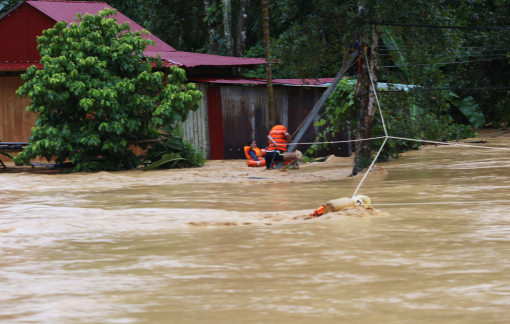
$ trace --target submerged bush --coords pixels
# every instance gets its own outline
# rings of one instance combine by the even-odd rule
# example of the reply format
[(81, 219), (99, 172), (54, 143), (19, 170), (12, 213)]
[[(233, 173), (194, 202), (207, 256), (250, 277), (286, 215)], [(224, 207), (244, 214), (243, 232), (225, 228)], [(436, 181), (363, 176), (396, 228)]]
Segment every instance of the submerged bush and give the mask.
[(151, 170), (157, 168), (173, 168), (177, 166), (182, 167), (200, 167), (204, 165), (206, 160), (199, 148), (196, 147), (183, 138), (183, 124), (178, 124), (175, 126), (169, 125), (162, 127), (159, 134), (163, 138), (167, 139), (166, 141), (154, 143), (151, 146), (144, 156), (146, 162), (152, 163), (143, 170)]

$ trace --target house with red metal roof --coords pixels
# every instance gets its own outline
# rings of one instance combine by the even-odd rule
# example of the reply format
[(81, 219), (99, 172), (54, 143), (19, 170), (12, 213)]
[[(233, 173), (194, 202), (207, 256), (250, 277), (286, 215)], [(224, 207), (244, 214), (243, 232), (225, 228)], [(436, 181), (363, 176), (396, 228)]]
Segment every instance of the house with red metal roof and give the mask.
[[(143, 36), (155, 41), (155, 46), (149, 45), (144, 54), (151, 57), (159, 56), (163, 61), (163, 68), (167, 69), (171, 66), (177, 66), (185, 69), (189, 81), (196, 82), (197, 88), (204, 94), (199, 111), (191, 113), (185, 124), (185, 138), (202, 150), (208, 159), (229, 159), (244, 158), (243, 146), (246, 141), (252, 138), (258, 141), (262, 147), (266, 145), (268, 131), (267, 97), (265, 87), (265, 79), (246, 78), (235, 76), (236, 68), (264, 64), (264, 59), (231, 57), (177, 51), (154, 35)], [(95, 1), (38, 0), (22, 2), (0, 17), (0, 88), (0, 141), (9, 142), (27, 142), (36, 117), (24, 108), (30, 104), (29, 98), (16, 98), (15, 91), (24, 83), (19, 75), (32, 65), (42, 68), (36, 40), (44, 30), (51, 28), (59, 21), (74, 22), (77, 14), (96, 14), (106, 7), (112, 9), (107, 3)], [(274, 80), (275, 106), (277, 121), (288, 126), (290, 131), (298, 127), (318, 100), (323, 87), (328, 85), (331, 79), (308, 80)], [(144, 28), (118, 11), (116, 18), (120, 25), (128, 21), (132, 31), (140, 31)], [(339, 147), (318, 154), (345, 154), (349, 147)], [(304, 140), (309, 142), (314, 140), (319, 131), (312, 126)]]

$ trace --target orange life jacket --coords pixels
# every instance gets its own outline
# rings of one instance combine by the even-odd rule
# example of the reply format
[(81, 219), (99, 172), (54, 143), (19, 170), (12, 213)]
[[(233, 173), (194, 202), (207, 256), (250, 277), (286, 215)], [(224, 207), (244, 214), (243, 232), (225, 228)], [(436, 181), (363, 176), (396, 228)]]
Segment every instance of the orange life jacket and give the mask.
[(262, 150), (257, 147), (253, 148), (253, 149), (249, 146), (244, 146), (244, 151), (247, 159), (249, 160), (253, 160), (251, 156), (249, 155), (249, 151), (252, 150), (254, 151), (259, 160), (264, 159), (265, 154), (265, 150)]
[(309, 215), (311, 216), (309, 217), (318, 217), (322, 215), (323, 215), (326, 205), (322, 205)]
[(277, 144), (277, 146), (276, 146), (271, 142), (269, 142), (269, 146), (267, 150), (270, 151), (278, 150), (281, 152), (286, 152), (287, 150), (287, 144), (286, 146), (287, 141), (285, 135), (287, 131), (286, 127), (281, 125), (277, 125), (272, 128), (272, 129), (269, 134)]

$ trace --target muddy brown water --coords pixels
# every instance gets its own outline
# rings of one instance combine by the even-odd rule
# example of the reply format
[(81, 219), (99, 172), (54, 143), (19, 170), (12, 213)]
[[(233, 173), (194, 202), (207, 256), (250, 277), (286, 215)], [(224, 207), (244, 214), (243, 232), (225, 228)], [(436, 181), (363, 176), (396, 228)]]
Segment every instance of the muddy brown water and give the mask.
[[(289, 183), (240, 182), (163, 184), (153, 185), (136, 182), (115, 186), (116, 176), (125, 180), (126, 174), (107, 173), (112, 188), (99, 182), (97, 175), (66, 175), (0, 174), (0, 294), (0, 323), (388, 323), (510, 323), (510, 152), (467, 148), (439, 147), (406, 153), (402, 158), (381, 165), (389, 175), (368, 177), (360, 192), (371, 197), (375, 204), (402, 204), (378, 207), (391, 215), (378, 217), (334, 217), (312, 221), (294, 220), (293, 216), (307, 213), (330, 199), (351, 195), (360, 177), (328, 181)], [(510, 146), (510, 137), (501, 136), (486, 144), (493, 146)], [(404, 205), (430, 202), (457, 204)]]

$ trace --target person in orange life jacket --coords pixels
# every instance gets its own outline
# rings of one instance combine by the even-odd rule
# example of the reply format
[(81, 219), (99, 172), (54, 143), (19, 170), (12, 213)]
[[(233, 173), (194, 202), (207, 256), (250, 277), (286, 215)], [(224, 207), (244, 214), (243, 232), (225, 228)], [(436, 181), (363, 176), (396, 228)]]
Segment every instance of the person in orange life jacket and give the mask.
[(266, 163), (266, 168), (269, 169), (271, 168), (274, 162), (296, 160), (296, 159), (300, 160), (295, 153), (287, 152), (287, 142), (291, 142), (291, 137), (287, 130), (285, 126), (281, 125), (275, 125), (271, 130), (268, 136), (269, 146), (266, 152), (266, 161), (270, 161), (270, 163)]
[(250, 160), (257, 161), (264, 160), (264, 154), (265, 154), (264, 150), (259, 149), (255, 140), (251, 139), (247, 141), (247, 146), (244, 147), (246, 157)]

